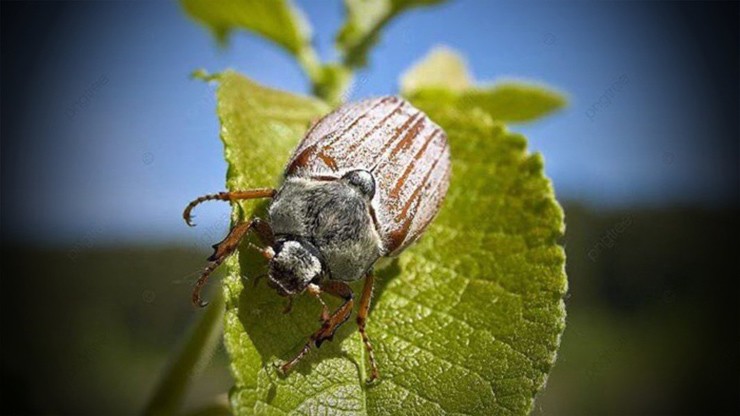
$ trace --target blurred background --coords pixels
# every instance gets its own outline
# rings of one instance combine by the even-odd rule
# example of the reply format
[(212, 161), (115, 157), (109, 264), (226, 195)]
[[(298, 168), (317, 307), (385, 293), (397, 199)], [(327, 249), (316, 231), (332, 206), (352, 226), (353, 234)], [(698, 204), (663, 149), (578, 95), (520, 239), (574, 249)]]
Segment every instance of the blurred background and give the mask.
[[(413, 10), (393, 21), (370, 56), (370, 67), (358, 73), (351, 99), (396, 93), (398, 76), (435, 45), (446, 44), (464, 53), (478, 81), (516, 78), (543, 82), (570, 94), (569, 108), (534, 124), (510, 126), (528, 136), (532, 150), (543, 152), (567, 221), (568, 321), (557, 363), (534, 408), (537, 415), (642, 414), (736, 414), (740, 413), (740, 292), (738, 284), (738, 213), (740, 194), (738, 3), (644, 2), (492, 2), (454, 1), (433, 8)], [(225, 170), (212, 86), (187, 78), (198, 67), (214, 72), (231, 67), (266, 85), (307, 94), (309, 85), (290, 56), (255, 36), (237, 32), (228, 48), (218, 48), (211, 35), (171, 2), (1, 2), (1, 189), (0, 366), (3, 414), (131, 414), (141, 410), (170, 354), (198, 313), (189, 304), (189, 291), (213, 244), (228, 227), (228, 205), (205, 205), (197, 211), (199, 227), (191, 230), (182, 223), (181, 210), (192, 197), (224, 189)], [(296, 1), (313, 24), (318, 52), (325, 59), (334, 58), (333, 37), (344, 19), (340, 1)], [(188, 397), (187, 409), (197, 409), (231, 387), (226, 355), (220, 347)]]

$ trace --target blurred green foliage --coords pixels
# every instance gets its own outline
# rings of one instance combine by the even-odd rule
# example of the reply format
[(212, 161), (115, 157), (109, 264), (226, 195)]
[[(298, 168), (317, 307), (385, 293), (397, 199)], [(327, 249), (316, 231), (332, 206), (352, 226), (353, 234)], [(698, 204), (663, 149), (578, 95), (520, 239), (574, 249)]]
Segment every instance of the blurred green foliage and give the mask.
[[(3, 247), (1, 291), (6, 299), (0, 304), (3, 333), (1, 337), (3, 380), (9, 383), (3, 386), (0, 414), (132, 414), (140, 412), (183, 335), (200, 313), (189, 304), (191, 284), (201, 270), (206, 254), (191, 249), (142, 247), (96, 248), (89, 242), (62, 250), (34, 248)], [(186, 401), (188, 408), (204, 406), (214, 397), (224, 393), (232, 384), (224, 351), (219, 348), (212, 363), (198, 379)]]
[(288, 0), (275, 0), (268, 2), (261, 0), (223, 0), (216, 5), (212, 2), (207, 2), (200, 0), (181, 0), (181, 4), (188, 14), (210, 29), (219, 42), (225, 43), (233, 30), (244, 29), (255, 32), (279, 45), (295, 56), (302, 54), (306, 49), (312, 49), (311, 42), (311, 31), (310, 27), (298, 10), (294, 8)]
[(346, 22), (338, 34), (336, 40), (337, 46), (343, 55), (343, 62), (347, 65), (354, 68), (366, 66), (369, 50), (378, 42), (381, 31), (391, 20), (405, 11), (415, 7), (428, 6), (441, 3), (446, 0), (378, 0), (374, 1), (356, 0), (344, 0), (347, 16)]
[(713, 414), (736, 414), (740, 406), (740, 353), (740, 313), (737, 302), (739, 267), (736, 257), (736, 233), (740, 224), (737, 209), (711, 210), (684, 208), (658, 209), (632, 209), (617, 211), (594, 211), (578, 205), (566, 206), (568, 271), (571, 286), (568, 301), (569, 317), (558, 360), (545, 389), (537, 402), (535, 415), (562, 414)]
[(224, 45), (230, 33), (236, 30), (242, 30), (258, 34), (286, 50), (295, 58), (311, 82), (313, 94), (333, 106), (346, 100), (354, 70), (365, 66), (370, 48), (376, 43), (383, 28), (397, 16), (412, 8), (437, 4), (445, 0), (345, 0), (346, 22), (337, 34), (336, 45), (342, 57), (340, 62), (321, 62), (312, 43), (312, 28), (301, 12), (290, 0), (222, 0), (216, 3), (208, 0), (180, 0), (185, 12), (212, 32), (220, 44)]
[(351, 82), (351, 70), (337, 63), (321, 63), (311, 41), (312, 31), (310, 24), (289, 0), (266, 1), (262, 0), (222, 0), (216, 3), (206, 0), (181, 0), (182, 5), (187, 14), (208, 28), (223, 46), (232, 32), (239, 29), (255, 33), (273, 42), (284, 49), (296, 59), (312, 84), (314, 94), (332, 103), (339, 102), (345, 90)]
[(416, 105), (425, 110), (445, 108), (454, 108), (462, 112), (471, 112), (480, 111), (493, 120), (505, 122), (528, 122), (538, 119), (564, 107), (567, 103), (565, 96), (549, 87), (522, 81), (499, 82), (491, 86), (476, 86), (462, 57), (448, 47), (436, 47), (427, 56), (407, 71), (400, 79), (400, 89), (402, 94), (407, 97)]

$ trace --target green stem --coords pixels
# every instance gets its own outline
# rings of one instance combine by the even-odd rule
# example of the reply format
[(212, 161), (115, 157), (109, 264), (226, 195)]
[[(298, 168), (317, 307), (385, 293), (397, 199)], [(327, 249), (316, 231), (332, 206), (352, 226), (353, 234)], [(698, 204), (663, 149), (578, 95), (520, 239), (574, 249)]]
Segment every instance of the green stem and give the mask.
[(372, 45), (378, 38), (381, 30), (385, 27), (395, 15), (403, 10), (402, 8), (398, 8), (387, 11), (380, 20), (378, 20), (372, 28), (361, 38), (350, 47), (343, 56), (342, 64), (348, 68), (357, 69), (367, 66), (367, 59), (366, 55)]
[(225, 307), (223, 295), (221, 290), (217, 290), (214, 298), (202, 315), (190, 330), (178, 353), (170, 363), (161, 378), (152, 397), (145, 408), (144, 415), (171, 415), (177, 413), (182, 404), (190, 382), (203, 368), (209, 359), (214, 348), (220, 340), (222, 319)]
[(314, 84), (320, 81), (321, 77), (322, 67), (323, 66), (318, 57), (313, 47), (309, 44), (304, 46), (296, 56), (298, 62), (301, 67), (307, 76), (311, 81)]
[(346, 100), (351, 82), (353, 72), (352, 69), (344, 65), (335, 63), (322, 63), (319, 59), (313, 47), (309, 43), (297, 54), (297, 61), (310, 81), (313, 95), (319, 98), (333, 106), (337, 106)]

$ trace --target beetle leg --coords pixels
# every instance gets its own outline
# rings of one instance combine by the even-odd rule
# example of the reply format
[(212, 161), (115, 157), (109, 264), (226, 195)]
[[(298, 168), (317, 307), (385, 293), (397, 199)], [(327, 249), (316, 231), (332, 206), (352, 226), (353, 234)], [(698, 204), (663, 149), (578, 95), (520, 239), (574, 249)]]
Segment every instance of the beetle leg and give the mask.
[(322, 312), (320, 318), (320, 322), (324, 323), (328, 321), (330, 318), (329, 310), (327, 305), (321, 297), (321, 291), (320, 287), (314, 284), (309, 284), (307, 288), (308, 293), (317, 298), (320, 303), (321, 303), (322, 307)]
[[(258, 218), (254, 218), (249, 222), (242, 222), (238, 223), (232, 227), (228, 235), (220, 242), (213, 245), (214, 253), (207, 259), (210, 261), (195, 284), (192, 295), (192, 301), (195, 306), (203, 307), (208, 304), (200, 298), (200, 293), (202, 288), (207, 282), (212, 272), (230, 255), (238, 248), (240, 242), (250, 230), (255, 230), (260, 238), (264, 241), (272, 239), (272, 231), (269, 224)], [(266, 233), (269, 229), (269, 234)]]
[(220, 192), (216, 194), (211, 194), (202, 196), (194, 200), (188, 204), (183, 213), (183, 217), (186, 223), (190, 226), (194, 226), (195, 224), (191, 222), (191, 212), (194, 207), (203, 202), (211, 200), (231, 201), (255, 199), (260, 198), (270, 198), (274, 197), (276, 190), (272, 188), (258, 188), (250, 190), (227, 192)]
[[(256, 233), (260, 240), (266, 247), (263, 251), (266, 250), (271, 251), (271, 249), (274, 244), (274, 234), (271, 225), (267, 222), (259, 218), (255, 217), (252, 221), (252, 228)], [(262, 253), (266, 255), (268, 254)]]
[(339, 281), (328, 281), (320, 286), (321, 290), (326, 293), (343, 299), (344, 303), (326, 320), (322, 326), (312, 337), (317, 349), (326, 340), (332, 340), (335, 332), (349, 317), (352, 311), (354, 303), (354, 295), (351, 289), (346, 283)]
[(264, 247), (260, 247), (250, 242), (249, 246), (257, 250), (268, 261), (272, 260), (275, 254), (272, 247), (274, 244), (274, 234), (269, 223), (259, 218), (253, 218), (251, 227), (265, 246)]
[(357, 318), (356, 317), (359, 332), (360, 332), (362, 339), (368, 353), (368, 358), (371, 368), (371, 373), (366, 383), (371, 383), (379, 377), (379, 374), (374, 355), (374, 351), (365, 329), (373, 291), (374, 281), (374, 277), (372, 273), (368, 273), (365, 280), (364, 285), (359, 304), (359, 308)]
[(344, 299), (344, 303), (330, 316), (323, 322), (322, 327), (313, 334), (298, 354), (292, 359), (279, 367), (280, 372), (284, 374), (288, 373), (310, 350), (312, 345), (315, 345), (318, 349), (322, 343), (327, 340), (332, 340), (335, 332), (350, 316), (354, 303), (352, 290), (346, 283), (338, 281), (329, 281), (320, 286), (321, 291)]

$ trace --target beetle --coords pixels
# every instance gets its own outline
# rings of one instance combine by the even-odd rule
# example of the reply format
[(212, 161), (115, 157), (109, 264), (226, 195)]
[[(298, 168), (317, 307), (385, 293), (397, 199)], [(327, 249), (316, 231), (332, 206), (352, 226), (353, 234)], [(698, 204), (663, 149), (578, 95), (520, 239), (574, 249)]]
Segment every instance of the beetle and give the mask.
[[(268, 283), (278, 294), (290, 298), (307, 291), (324, 305), (320, 317), (322, 325), (308, 340), (296, 356), (278, 367), (283, 374), (289, 372), (310, 350), (333, 338), (334, 332), (350, 317), (354, 304), (354, 295), (348, 283), (365, 278), (356, 320), (371, 366), (370, 383), (379, 375), (371, 343), (365, 329), (374, 284), (373, 265), (382, 257), (395, 257), (419, 238), (438, 212), (447, 192), (451, 170), (449, 146), (445, 132), (422, 112), (403, 99), (393, 95), (344, 105), (313, 124), (295, 150), (286, 166), (282, 183), (278, 189), (262, 188), (205, 195), (192, 201), (182, 213), (186, 223), (192, 227), (191, 210), (200, 203), (209, 200), (234, 201), (271, 197), (267, 221), (257, 218), (235, 224), (224, 240), (214, 245), (214, 252), (193, 290), (192, 301), (196, 306), (206, 306), (199, 295), (210, 274), (235, 250), (249, 231), (254, 231), (265, 247), (258, 247), (268, 262)], [(345, 302), (331, 314), (321, 297), (322, 293), (339, 297)]]

